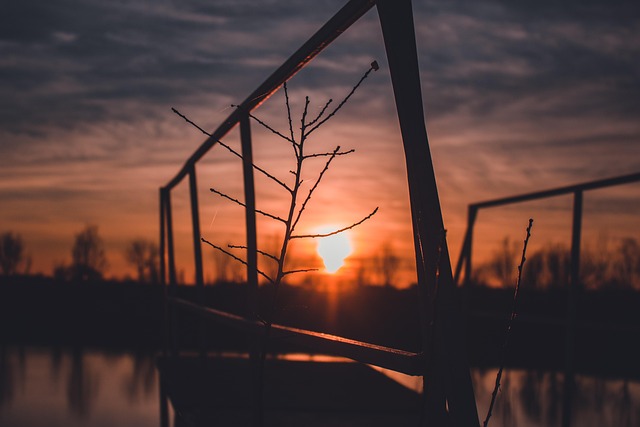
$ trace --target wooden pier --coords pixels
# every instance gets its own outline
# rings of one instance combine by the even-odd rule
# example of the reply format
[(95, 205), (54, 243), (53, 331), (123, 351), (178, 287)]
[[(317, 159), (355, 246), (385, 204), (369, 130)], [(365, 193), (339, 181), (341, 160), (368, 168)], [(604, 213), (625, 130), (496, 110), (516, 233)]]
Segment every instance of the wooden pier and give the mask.
[[(403, 386), (377, 371), (361, 363), (342, 361), (321, 362), (267, 359), (265, 369), (264, 422), (265, 426), (412, 426), (419, 425), (421, 410), (421, 395)], [(187, 356), (160, 358), (158, 362), (161, 380), (162, 427), (177, 426), (197, 427), (202, 426), (248, 426), (252, 424), (251, 397), (252, 385), (250, 359), (241, 357), (202, 357), (194, 355)], [(169, 403), (173, 409), (173, 419), (170, 423)]]

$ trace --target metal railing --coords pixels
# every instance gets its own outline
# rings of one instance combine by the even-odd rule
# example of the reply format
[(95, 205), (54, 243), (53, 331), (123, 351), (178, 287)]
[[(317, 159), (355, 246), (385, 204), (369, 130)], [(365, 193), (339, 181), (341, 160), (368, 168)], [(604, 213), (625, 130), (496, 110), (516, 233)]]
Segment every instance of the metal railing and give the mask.
[[(257, 257), (257, 239), (251, 132), (249, 114), (363, 15), (375, 6), (378, 13), (387, 56), (407, 167), (418, 282), (421, 298), (422, 351), (418, 353), (380, 346), (332, 335), (278, 325), (271, 325), (272, 336), (287, 339), (311, 348), (315, 351), (343, 356), (362, 362), (424, 378), (424, 419), (433, 421), (448, 417), (456, 425), (479, 425), (463, 337), (463, 317), (454, 308), (454, 285), (424, 118), (411, 0), (351, 0), (287, 60), (234, 111), (189, 158), (176, 176), (160, 189), (160, 226), (161, 280), (165, 285), (167, 320), (167, 330), (175, 332), (175, 323), (170, 320), (175, 309), (181, 309), (196, 313), (203, 321), (212, 320), (258, 337), (265, 332), (265, 325), (254, 318), (246, 318), (206, 307), (203, 303), (204, 286), (196, 175), (196, 163), (235, 126), (239, 124), (242, 151), (247, 248), (246, 256), (249, 297), (247, 313), (257, 313), (258, 292)], [(196, 284), (201, 298), (198, 303), (175, 298), (175, 290), (177, 285), (173, 236), (171, 191), (187, 177), (189, 184)], [(174, 345), (172, 354), (178, 353)]]
[(583, 193), (586, 191), (599, 189), (631, 183), (640, 182), (640, 173), (632, 174), (551, 189), (473, 203), (468, 206), (467, 227), (460, 255), (455, 270), (454, 280), (456, 284), (460, 284), (460, 276), (464, 266), (464, 278), (463, 285), (471, 283), (472, 275), (472, 251), (474, 227), (479, 210), (489, 208), (548, 198), (565, 195), (573, 194), (573, 208), (570, 283), (577, 283), (580, 260), (580, 248), (583, 205)]
[(460, 283), (460, 275), (464, 265), (464, 286), (469, 286), (472, 282), (472, 255), (473, 233), (478, 211), (483, 209), (571, 194), (573, 194), (572, 223), (569, 281), (567, 288), (566, 315), (564, 320), (565, 334), (564, 363), (564, 379), (562, 409), (562, 426), (567, 427), (571, 426), (573, 397), (575, 393), (575, 369), (574, 365), (575, 351), (578, 295), (581, 291), (580, 278), (580, 251), (582, 228), (583, 204), (583, 192), (631, 183), (640, 182), (640, 173), (627, 175), (524, 194), (470, 204), (468, 208), (468, 217), (467, 228), (462, 249), (456, 267), (454, 278), (456, 284)]

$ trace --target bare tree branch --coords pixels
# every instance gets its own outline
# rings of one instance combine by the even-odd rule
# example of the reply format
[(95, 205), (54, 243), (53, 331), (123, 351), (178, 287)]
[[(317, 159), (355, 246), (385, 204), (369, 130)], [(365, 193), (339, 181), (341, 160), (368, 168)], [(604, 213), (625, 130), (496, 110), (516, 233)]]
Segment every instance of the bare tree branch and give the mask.
[[(199, 130), (204, 134), (210, 137), (211, 137), (211, 134), (206, 131), (188, 118), (173, 107), (172, 106), (172, 111), (179, 116), (183, 118), (186, 122), (190, 124)], [(216, 142), (220, 143), (220, 141), (216, 140)]]
[(372, 217), (372, 216), (376, 214), (379, 208), (377, 206), (374, 211), (358, 222), (344, 228), (328, 233), (323, 234), (301, 235), (293, 235), (290, 237), (291, 239), (312, 238), (317, 238), (328, 237), (333, 235), (338, 234), (353, 228), (361, 224)]
[[(265, 170), (258, 166), (254, 163), (252, 163), (252, 167), (287, 190), (287, 191), (291, 192), (293, 190), (289, 186)], [(217, 142), (222, 146), (228, 150), (242, 160), (242, 155), (234, 150), (226, 144), (218, 140)]]
[[(290, 192), (292, 191), (286, 184), (265, 170), (253, 163), (252, 167), (260, 172), (267, 177), (274, 181), (278, 184), (286, 189)], [(204, 134), (210, 137), (213, 136), (204, 130), (176, 109), (172, 107), (172, 110), (186, 121), (195, 127), (199, 130)], [(228, 145), (217, 139), (216, 142), (225, 148), (229, 151), (236, 156), (241, 159), (243, 158), (241, 154), (236, 151)]]
[(520, 263), (518, 267), (518, 275), (514, 292), (511, 315), (508, 323), (502, 348), (501, 361), (499, 369), (497, 374), (494, 388), (488, 412), (483, 424), (483, 427), (487, 427), (490, 419), (498, 392), (500, 388), (500, 383), (506, 359), (507, 349), (513, 324), (517, 316), (517, 307), (518, 295), (522, 276), (522, 272), (526, 258), (526, 252), (529, 239), (531, 235), (531, 231), (533, 223), (533, 219), (529, 219), (529, 223), (526, 232), (526, 237), (524, 241), (523, 249)]
[[(249, 111), (248, 113), (247, 111), (248, 116), (253, 119), (265, 128), (284, 139), (294, 144), (296, 144), (295, 140), (284, 135), (254, 115)], [(243, 107), (240, 105), (235, 104), (231, 104), (231, 107), (234, 107), (239, 109)]]
[(299, 221), (301, 216), (305, 209), (307, 204), (310, 200), (314, 191), (318, 186), (324, 174), (328, 169), (331, 162), (336, 157), (336, 153), (340, 151), (340, 146), (337, 146), (325, 164), (324, 168), (320, 173), (316, 181), (312, 187), (309, 191), (291, 227), (291, 232), (293, 232)]
[(309, 136), (310, 134), (321, 126), (337, 113), (348, 100), (355, 92), (362, 83), (369, 75), (373, 70), (377, 71), (379, 68), (377, 61), (373, 61), (369, 69), (361, 78), (358, 82), (352, 89), (349, 93), (331, 113), (321, 121), (316, 124), (306, 133), (306, 136)]
[[(273, 260), (277, 262), (279, 262), (279, 258), (269, 253), (256, 249), (257, 253), (258, 253)], [(247, 246), (241, 245), (233, 245), (229, 244), (228, 246), (229, 248), (238, 249), (248, 249)]]
[[(246, 208), (246, 205), (242, 202), (223, 193), (213, 188), (210, 188), (210, 191), (215, 193), (237, 204)], [(255, 208), (255, 212), (267, 217), (277, 220), (281, 222), (286, 223), (286, 221), (285, 220), (281, 218), (263, 211), (256, 209)]]
[[(291, 112), (289, 98), (288, 93), (287, 82), (285, 81), (283, 85), (285, 96), (285, 102), (287, 110), (287, 115), (290, 133), (291, 138), (290, 141), (295, 141), (295, 138), (293, 129)], [(295, 143), (294, 146), (294, 150), (296, 146), (296, 144)]]
[(306, 96), (305, 99), (305, 104), (301, 120), (301, 132), (300, 143), (298, 144), (302, 145), (306, 139), (307, 136), (306, 131), (307, 126), (305, 122), (307, 114), (308, 114), (308, 109), (310, 101), (308, 96)]
[(308, 269), (303, 269), (287, 271), (285, 271), (281, 274), (284, 276), (292, 274), (299, 273), (309, 272), (318, 271), (318, 269), (316, 268), (312, 268)]
[[(290, 102), (287, 83), (283, 83), (290, 137), (285, 135), (247, 111), (247, 116), (292, 145), (296, 161), (296, 167), (289, 172), (294, 175), (293, 184), (288, 185), (254, 164), (254, 168), (287, 190), (290, 195), (288, 212), (284, 220), (280, 217), (254, 208), (255, 212), (272, 219), (282, 222), (285, 226), (280, 252), (278, 256), (260, 250), (256, 251), (261, 255), (269, 258), (277, 263), (277, 269), (273, 278), (256, 267), (255, 271), (273, 285), (273, 291), (267, 314), (264, 321), (265, 328), (260, 355), (259, 380), (262, 385), (263, 380), (265, 360), (267, 352), (267, 345), (276, 310), (277, 293), (284, 278), (290, 274), (318, 271), (314, 268), (289, 270), (284, 270), (291, 240), (295, 238), (304, 238), (327, 237), (354, 228), (370, 218), (377, 213), (378, 208), (361, 220), (349, 226), (333, 232), (322, 234), (293, 236), (294, 230), (320, 182), (335, 157), (350, 154), (355, 150), (341, 152), (339, 146), (332, 152), (305, 155), (304, 147), (310, 133), (325, 123), (338, 112), (372, 71), (378, 69), (378, 64), (374, 61), (370, 68), (334, 110), (330, 114), (326, 115), (333, 101), (329, 98), (316, 117), (307, 123), (310, 103), (309, 96), (305, 97), (304, 109), (300, 119), (300, 136), (297, 142), (295, 136)], [(297, 205), (299, 193), (303, 184), (302, 174), (304, 160), (317, 157), (322, 157), (326, 158), (325, 164), (301, 205)], [(202, 238), (203, 242), (246, 266), (247, 262), (228, 251)], [(246, 204), (211, 187), (210, 191), (246, 209)], [(176, 110), (172, 110), (209, 137), (212, 136)], [(240, 159), (243, 156), (221, 141), (216, 141)], [(242, 249), (247, 250), (247, 246), (233, 245), (227, 245), (232, 249)], [(243, 108), (242, 106), (232, 105), (237, 108)]]
[(336, 152), (318, 153), (306, 155), (302, 158), (305, 159), (320, 157), (337, 156), (347, 155), (352, 153), (356, 151), (354, 149), (350, 149), (350, 150), (342, 152)]
[(317, 122), (323, 115), (330, 104), (332, 103), (333, 99), (329, 99), (322, 109), (321, 110), (317, 117), (315, 119), (308, 123), (308, 126), (311, 126)]
[[(221, 247), (214, 244), (205, 239), (206, 238), (201, 237), (201, 241), (222, 252), (228, 256), (245, 265), (247, 265), (247, 262), (238, 257), (232, 253), (226, 250)], [(274, 283), (274, 280), (272, 279), (259, 269), (256, 269), (257, 273), (266, 278), (269, 282)]]

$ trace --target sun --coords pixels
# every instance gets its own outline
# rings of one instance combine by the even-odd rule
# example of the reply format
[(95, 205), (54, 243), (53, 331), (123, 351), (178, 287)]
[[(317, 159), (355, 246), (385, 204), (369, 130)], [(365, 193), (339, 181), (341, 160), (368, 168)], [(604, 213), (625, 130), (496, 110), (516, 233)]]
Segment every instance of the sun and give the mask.
[[(336, 273), (344, 264), (344, 259), (352, 253), (352, 248), (349, 236), (347, 231), (341, 233), (318, 239), (317, 248), (317, 252), (322, 259), (326, 270), (329, 273)], [(318, 229), (321, 234), (330, 232), (337, 229), (336, 227), (324, 226)]]

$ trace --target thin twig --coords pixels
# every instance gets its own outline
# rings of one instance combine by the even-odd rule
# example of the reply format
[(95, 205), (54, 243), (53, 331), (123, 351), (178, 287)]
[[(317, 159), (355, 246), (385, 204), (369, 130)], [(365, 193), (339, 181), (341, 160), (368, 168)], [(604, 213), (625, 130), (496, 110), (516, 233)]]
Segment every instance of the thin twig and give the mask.
[(297, 270), (285, 271), (282, 273), (283, 275), (284, 276), (297, 273), (312, 272), (320, 270), (316, 268), (310, 268), (308, 269), (301, 269)]
[[(278, 184), (286, 189), (290, 192), (292, 191), (286, 184), (265, 170), (254, 164), (251, 166)], [(195, 127), (207, 136), (212, 137), (212, 135), (200, 127), (181, 113), (176, 109), (172, 107), (172, 110), (190, 124)], [(215, 141), (236, 156), (242, 160), (243, 156), (228, 145), (217, 138)]]
[[(248, 265), (247, 262), (228, 251), (227, 251), (221, 247), (216, 245), (201, 237), (201, 241), (222, 252), (228, 256), (245, 265)], [(270, 278), (270, 277), (260, 270), (256, 268), (257, 273), (266, 278), (269, 282), (273, 283), (273, 279)]]
[(371, 71), (378, 70), (379, 68), (377, 61), (373, 61), (369, 69), (361, 78), (358, 82), (352, 89), (349, 93), (331, 113), (321, 121), (316, 124), (306, 133), (307, 136), (321, 126), (337, 113), (348, 100), (355, 92), (362, 83), (369, 75)]
[[(186, 122), (190, 124), (199, 130), (204, 134), (210, 137), (212, 136), (211, 134), (192, 121), (173, 107), (172, 106), (172, 111), (179, 116), (183, 118)], [(221, 141), (217, 141), (215, 142), (219, 142)]]
[[(242, 202), (236, 199), (231, 197), (226, 194), (219, 191), (213, 188), (210, 188), (210, 191), (215, 193), (237, 204), (246, 208), (246, 205)], [(281, 222), (285, 223), (287, 222), (283, 219), (279, 217), (257, 209), (255, 209), (255, 212), (265, 216)]]
[(339, 156), (347, 155), (352, 153), (355, 152), (355, 149), (350, 149), (350, 150), (342, 152), (334, 152), (318, 153), (306, 155), (304, 155), (303, 159), (315, 158), (318, 157)]
[(502, 346), (501, 363), (497, 374), (494, 388), (489, 408), (483, 426), (487, 427), (490, 419), (498, 392), (500, 388), (500, 383), (505, 363), (508, 344), (513, 324), (517, 316), (517, 306), (518, 296), (524, 264), (526, 260), (526, 251), (529, 239), (531, 235), (531, 230), (533, 223), (533, 219), (529, 219), (529, 224), (526, 230), (526, 237), (524, 241), (523, 249), (520, 263), (518, 267), (518, 274), (512, 304), (512, 310), (505, 335), (505, 339)]
[[(295, 138), (293, 130), (291, 111), (288, 93), (287, 82), (285, 81), (283, 85), (285, 96), (285, 102), (287, 110), (287, 115), (289, 127), (291, 138), (290, 140), (295, 142)], [(294, 143), (294, 147), (295, 149), (295, 145)]]
[(372, 217), (372, 216), (376, 214), (379, 208), (377, 206), (374, 211), (358, 222), (346, 227), (329, 233), (323, 234), (301, 235), (293, 235), (290, 237), (291, 239), (312, 238), (320, 238), (327, 237), (338, 234), (353, 228), (361, 224)]
[(279, 136), (287, 141), (292, 143), (295, 144), (296, 142), (288, 137), (284, 135), (280, 132), (273, 128), (265, 122), (261, 120), (254, 115), (250, 113), (248, 113), (249, 116), (261, 125), (272, 132), (273, 133)]
[[(305, 209), (307, 204), (310, 200), (314, 191), (318, 186), (324, 174), (328, 169), (332, 161), (336, 156), (340, 149), (340, 146), (337, 146), (333, 152), (331, 156), (327, 161), (323, 169), (320, 173), (316, 181), (308, 193), (298, 212), (298, 213), (291, 227), (291, 232), (293, 232), (299, 221), (301, 216)], [(304, 160), (304, 157), (300, 158)]]
[[(286, 184), (265, 170), (258, 166), (254, 163), (252, 163), (252, 167), (260, 172), (264, 175), (278, 184), (290, 192), (293, 190)], [(222, 146), (228, 150), (242, 160), (242, 155), (234, 150), (228, 145), (218, 140), (217, 142)]]
[[(256, 249), (257, 253), (266, 257), (270, 258), (275, 261), (279, 263), (279, 259), (275, 256), (269, 253)], [(238, 249), (248, 249), (247, 246), (243, 245), (235, 245), (229, 244), (228, 246), (229, 248)]]
[(307, 136), (306, 131), (307, 126), (305, 122), (306, 121), (306, 117), (308, 113), (308, 109), (310, 101), (308, 96), (306, 96), (305, 99), (305, 104), (301, 120), (301, 132), (300, 143), (298, 144), (302, 145), (306, 139)]
[(317, 122), (323, 115), (328, 107), (333, 101), (333, 99), (329, 99), (322, 109), (321, 110), (317, 117), (315, 119), (308, 123), (308, 126), (311, 126)]

